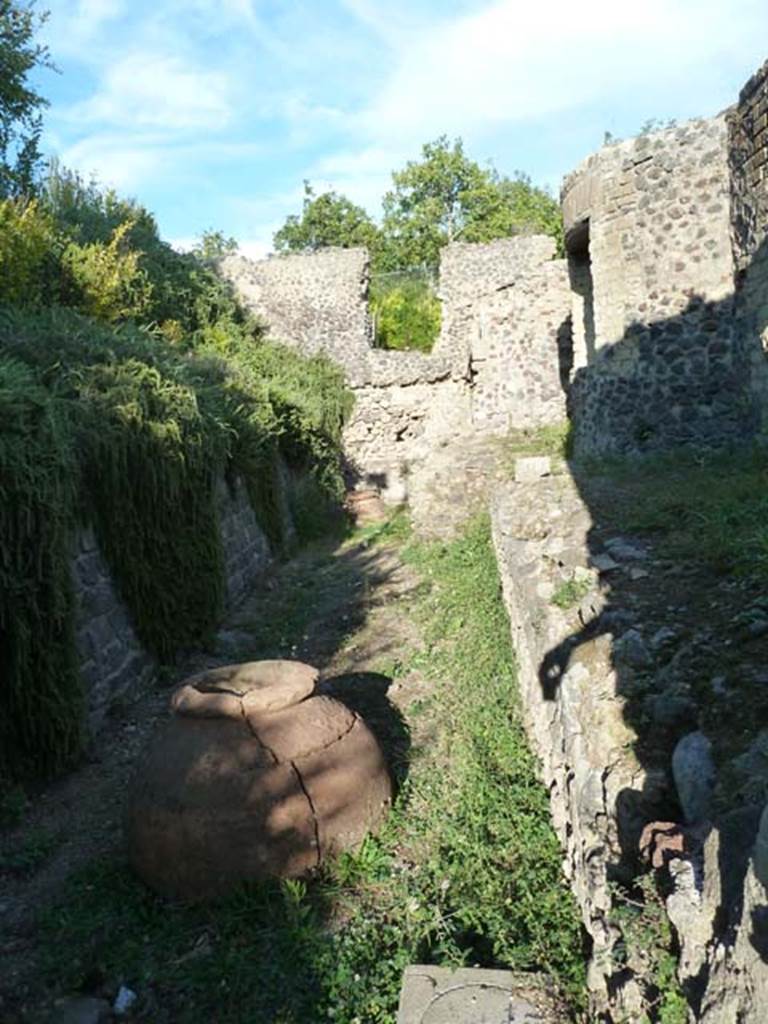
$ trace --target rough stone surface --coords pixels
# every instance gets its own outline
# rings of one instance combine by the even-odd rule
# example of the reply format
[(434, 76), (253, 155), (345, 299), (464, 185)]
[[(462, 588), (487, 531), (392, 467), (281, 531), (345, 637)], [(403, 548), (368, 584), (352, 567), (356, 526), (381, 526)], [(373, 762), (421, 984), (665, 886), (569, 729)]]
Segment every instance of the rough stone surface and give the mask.
[(563, 190), (563, 206), (574, 297), (574, 374), (569, 397), (576, 454), (629, 453), (692, 443), (702, 445), (742, 440), (755, 432), (756, 407), (749, 397), (750, 357), (757, 340), (741, 338), (738, 331), (731, 221), (730, 135), (725, 115), (604, 147), (567, 178)]
[[(550, 793), (553, 821), (564, 850), (564, 869), (582, 909), (583, 922), (594, 944), (589, 976), (594, 1015), (612, 1013), (637, 1005), (637, 984), (614, 950), (622, 941), (621, 930), (612, 918), (613, 901), (609, 882), (610, 869), (623, 861), (621, 833), (628, 825), (619, 819), (625, 793), (642, 793), (647, 775), (633, 753), (634, 734), (625, 722), (612, 655), (613, 639), (611, 633), (588, 633), (589, 620), (581, 622), (578, 609), (564, 610), (552, 604), (546, 595), (587, 560), (587, 537), (593, 521), (571, 478), (563, 475), (544, 478), (536, 482), (507, 484), (497, 488), (492, 505), (493, 536), (518, 665), (518, 679), (531, 742), (540, 759), (543, 780)], [(594, 607), (600, 608), (599, 596), (604, 585), (595, 572), (590, 579)]]
[(274, 558), (266, 536), (259, 525), (242, 481), (236, 479), (228, 482), (221, 480), (218, 487), (219, 520), (223, 552), (227, 602), (229, 607), (234, 607), (240, 603)]
[(561, 1012), (544, 978), (501, 970), (465, 969), (454, 970), (428, 965), (412, 965), (404, 973), (396, 1024), (504, 1024), (556, 1024), (567, 1019)]
[(703, 821), (712, 815), (712, 799), (715, 782), (715, 769), (712, 757), (710, 740), (701, 732), (697, 731), (684, 736), (675, 747), (672, 758), (672, 769), (677, 792), (686, 822), (692, 824)]
[(748, 379), (762, 429), (765, 429), (768, 404), (768, 374), (766, 370), (766, 354), (768, 350), (768, 197), (768, 62), (765, 63), (742, 89), (738, 102), (729, 112), (732, 225), (734, 249), (737, 268), (737, 289), (738, 335), (743, 348), (742, 357), (749, 367)]
[(517, 482), (530, 482), (551, 474), (551, 461), (549, 457), (533, 457), (516, 458), (514, 475)]
[(511, 428), (560, 423), (565, 417), (571, 303), (566, 262), (553, 260), (555, 247), (551, 237), (533, 236), (499, 240), (488, 244), (453, 244), (441, 253), (439, 289), (443, 312), (441, 334), (431, 355), (373, 349), (367, 310), (367, 261), (363, 250), (329, 250), (309, 256), (281, 257), (254, 263), (239, 257), (225, 259), (221, 268), (246, 304), (266, 320), (271, 334), (309, 354), (322, 350), (343, 368), (356, 397), (355, 406), (343, 439), (353, 478), (362, 487), (376, 487), (390, 504), (411, 500), (436, 451), (467, 436), (501, 436)]
[[(155, 669), (154, 660), (142, 647), (126, 607), (120, 596), (99, 547), (93, 529), (84, 529), (76, 536), (72, 570), (76, 602), (75, 635), (81, 675), (87, 696), (87, 728), (92, 735), (102, 728), (110, 708), (147, 684)], [(229, 608), (238, 605), (273, 559), (268, 541), (257, 521), (242, 483), (238, 479), (227, 483), (222, 479), (217, 486), (217, 494), (227, 600)]]
[[(708, 741), (700, 732), (689, 732), (675, 747), (672, 770), (687, 824), (661, 819), (659, 812), (669, 807), (668, 784), (657, 766), (637, 760), (638, 739), (626, 711), (636, 673), (654, 671), (653, 656), (666, 650), (667, 687), (654, 698), (667, 713), (674, 702), (674, 670), (678, 655), (669, 658), (669, 646), (678, 637), (671, 625), (655, 631), (649, 640), (609, 603), (615, 574), (636, 563), (641, 546), (625, 537), (610, 547), (622, 559), (611, 572), (588, 569), (590, 547), (608, 543), (571, 477), (555, 475), (535, 482), (505, 484), (496, 490), (492, 507), (493, 534), (519, 670), (519, 683), (528, 732), (550, 795), (553, 820), (565, 852), (565, 871), (580, 904), (593, 947), (588, 976), (594, 1018), (614, 1022), (641, 1019), (651, 993), (640, 961), (621, 956), (627, 946), (609, 880), (622, 877), (638, 851), (665, 877), (667, 912), (680, 948), (678, 972), (697, 1020), (710, 1024), (760, 1023), (768, 995), (768, 902), (766, 898), (768, 813), (757, 803), (718, 811), (710, 794), (715, 781)], [(550, 603), (557, 585), (565, 578), (578, 578), (591, 587), (578, 606), (565, 610)], [(762, 747), (758, 742), (747, 754), (745, 764), (753, 764)], [(678, 650), (687, 661), (691, 649), (683, 644)], [(690, 723), (692, 708), (687, 704), (683, 718)]]
[(270, 662), (225, 667), (193, 677), (172, 695), (173, 716), (158, 729), (137, 772), (129, 799), (126, 826), (130, 862), (146, 883), (163, 895), (194, 902), (214, 898), (241, 882), (271, 876), (296, 877), (315, 869), (324, 857), (355, 847), (381, 820), (391, 803), (391, 780), (377, 741), (359, 716), (329, 696), (308, 696), (317, 678), (317, 671), (298, 662)]
[(367, 311), (368, 259), (366, 250), (333, 248), (309, 255), (302, 254), (273, 257), (265, 260), (253, 261), (238, 255), (226, 257), (220, 265), (221, 273), (231, 282), (243, 300), (269, 327), (270, 333), (275, 339), (299, 346), (306, 354), (326, 353), (345, 368), (352, 379), (364, 374), (370, 343), (371, 326)]
[(153, 660), (143, 649), (136, 635), (126, 608), (115, 587), (107, 565), (99, 549), (94, 532), (88, 529), (80, 532), (76, 539), (72, 568), (76, 602), (75, 635), (82, 679), (87, 695), (87, 726), (91, 734), (97, 732), (102, 726), (110, 707), (117, 701), (146, 684), (154, 670)]

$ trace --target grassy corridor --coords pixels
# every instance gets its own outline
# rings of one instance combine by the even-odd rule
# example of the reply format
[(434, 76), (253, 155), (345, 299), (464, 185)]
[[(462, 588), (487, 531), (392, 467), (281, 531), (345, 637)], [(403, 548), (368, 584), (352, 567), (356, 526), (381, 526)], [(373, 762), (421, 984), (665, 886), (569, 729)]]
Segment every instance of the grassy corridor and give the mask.
[[(45, 912), (42, 923), (45, 982), (61, 992), (98, 986), (100, 977), (126, 982), (140, 994), (138, 1018), (145, 1021), (290, 1024), (330, 1021), (366, 1024), (394, 1021), (402, 969), (410, 962), (504, 966), (548, 972), (556, 979), (576, 1018), (584, 1008), (584, 965), (577, 908), (560, 874), (560, 852), (549, 821), (548, 802), (526, 744), (518, 710), (508, 628), (486, 522), (475, 522), (461, 539), (449, 545), (426, 545), (410, 540), (400, 521), (366, 539), (370, 548), (396, 549), (417, 582), (396, 608), (397, 618), (409, 624), (409, 638), (396, 660), (370, 662), (364, 669), (390, 677), (393, 691), (411, 675), (423, 680), (419, 698), (401, 708), (412, 738), (407, 775), (386, 831), (312, 880), (252, 887), (209, 909), (172, 907), (148, 893), (117, 860), (94, 863), (66, 883), (59, 903)], [(414, 622), (422, 639), (413, 643)]]

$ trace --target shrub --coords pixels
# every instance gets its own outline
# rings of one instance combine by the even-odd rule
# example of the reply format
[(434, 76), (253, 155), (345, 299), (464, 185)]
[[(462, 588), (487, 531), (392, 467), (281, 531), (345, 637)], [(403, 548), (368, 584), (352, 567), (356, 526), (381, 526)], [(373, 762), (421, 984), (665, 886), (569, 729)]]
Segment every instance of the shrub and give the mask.
[(133, 225), (129, 220), (115, 228), (108, 243), (93, 242), (82, 245), (72, 241), (65, 247), (61, 260), (62, 269), (69, 274), (76, 293), (74, 304), (83, 312), (95, 318), (109, 323), (130, 318), (141, 320), (150, 307), (152, 291), (147, 275), (140, 267), (141, 253), (129, 247), (128, 238)]
[(398, 276), (392, 284), (376, 283), (371, 288), (370, 308), (374, 318), (376, 344), (384, 349), (430, 351), (439, 335), (441, 320), (441, 306), (430, 282), (422, 278), (409, 279)]
[(37, 306), (46, 298), (54, 259), (55, 233), (53, 221), (49, 214), (34, 201), (14, 200), (0, 201), (0, 305)]

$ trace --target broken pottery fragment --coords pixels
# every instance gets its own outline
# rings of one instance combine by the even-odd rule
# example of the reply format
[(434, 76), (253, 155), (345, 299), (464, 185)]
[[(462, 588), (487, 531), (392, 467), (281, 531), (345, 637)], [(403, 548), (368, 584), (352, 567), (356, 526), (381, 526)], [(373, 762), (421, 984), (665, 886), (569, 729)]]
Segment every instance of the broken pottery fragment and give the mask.
[(313, 696), (318, 671), (305, 664), (288, 661), (262, 661), (216, 669), (190, 678), (171, 695), (172, 716), (154, 734), (135, 776), (129, 797), (126, 825), (129, 858), (138, 875), (152, 888), (163, 895), (194, 901), (209, 900), (241, 882), (270, 876), (297, 877), (318, 866), (322, 859), (355, 846), (380, 822), (391, 802), (391, 781), (380, 747), (363, 720), (342, 703), (326, 696)]

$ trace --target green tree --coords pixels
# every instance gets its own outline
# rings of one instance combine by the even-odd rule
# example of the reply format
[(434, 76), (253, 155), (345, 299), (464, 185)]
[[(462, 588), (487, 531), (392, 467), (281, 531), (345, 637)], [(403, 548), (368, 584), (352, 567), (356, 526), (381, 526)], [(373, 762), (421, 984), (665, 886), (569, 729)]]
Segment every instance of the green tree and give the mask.
[(378, 229), (366, 211), (335, 191), (316, 194), (309, 182), (305, 180), (303, 205), (301, 215), (290, 215), (283, 226), (275, 234), (273, 240), (276, 251), (280, 253), (313, 252), (326, 247), (337, 246), (347, 248), (362, 246), (374, 249), (378, 242)]
[(33, 194), (35, 178), (41, 159), (39, 149), (42, 122), (41, 111), (48, 103), (32, 88), (28, 80), (30, 72), (39, 67), (53, 68), (47, 47), (34, 42), (34, 34), (47, 17), (47, 13), (37, 14), (34, 10), (34, 3), (24, 5), (14, 0), (0, 0), (0, 199)]
[(521, 233), (545, 232), (557, 236), (561, 234), (559, 209), (555, 200), (546, 192), (533, 186), (528, 178), (519, 174), (510, 179), (499, 175), (493, 167), (483, 168), (465, 154), (461, 138), (450, 143), (445, 135), (423, 146), (421, 160), (409, 162), (404, 169), (393, 173), (394, 188), (384, 196), (383, 240), (376, 268), (389, 270), (425, 264), (432, 266), (438, 264), (440, 248), (453, 241), (484, 242)]
[(207, 229), (193, 247), (192, 252), (204, 263), (209, 265), (228, 255), (235, 253), (239, 247), (235, 238), (227, 236), (219, 230)]

